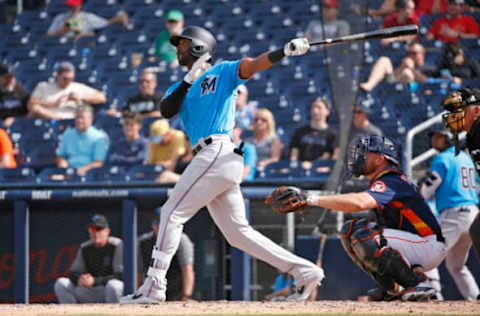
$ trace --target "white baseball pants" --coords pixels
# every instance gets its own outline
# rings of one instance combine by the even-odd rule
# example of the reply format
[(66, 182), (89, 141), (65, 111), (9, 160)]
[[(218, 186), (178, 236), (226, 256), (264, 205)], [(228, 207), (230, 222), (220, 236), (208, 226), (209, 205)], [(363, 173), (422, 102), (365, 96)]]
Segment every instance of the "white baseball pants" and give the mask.
[(311, 262), (292, 254), (252, 228), (246, 219), (244, 201), (239, 185), (242, 179), (243, 165), (243, 157), (234, 152), (235, 145), (231, 141), (227, 135), (213, 135), (213, 142), (209, 145), (204, 147), (194, 158), (170, 193), (169, 198), (162, 208), (159, 230), (156, 246), (158, 252), (155, 253), (155, 271), (167, 271), (171, 260), (177, 249), (184, 224), (200, 209), (206, 205), (212, 218), (230, 244), (235, 247), (255, 257), (268, 263), (283, 272), (290, 272), (297, 280), (297, 284), (303, 285), (302, 268), (315, 266)]
[(446, 240), (447, 249), (446, 262), (447, 269), (454, 280), (459, 291), (466, 300), (476, 300), (480, 292), (479, 288), (475, 280), (470, 271), (465, 264), (466, 264), (472, 243), (469, 233), (469, 229), (471, 224), (477, 215), (479, 211), (476, 205), (467, 205), (444, 210), (440, 213), (439, 222), (441, 226), (443, 234)]

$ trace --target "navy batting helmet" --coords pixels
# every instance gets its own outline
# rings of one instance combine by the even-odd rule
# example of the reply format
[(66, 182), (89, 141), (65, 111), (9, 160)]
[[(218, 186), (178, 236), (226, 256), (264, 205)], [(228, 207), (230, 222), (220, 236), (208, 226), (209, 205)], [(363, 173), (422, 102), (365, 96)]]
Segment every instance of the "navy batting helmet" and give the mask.
[(195, 26), (189, 26), (184, 29), (180, 35), (170, 37), (170, 43), (175, 46), (178, 46), (180, 39), (187, 39), (191, 40), (189, 51), (191, 55), (197, 58), (208, 52), (213, 57), (216, 47), (216, 41), (213, 35), (207, 30), (203, 28)]
[(370, 135), (372, 136), (358, 136), (350, 145), (347, 164), (350, 171), (355, 177), (364, 174), (366, 161), (368, 152), (373, 152), (381, 154), (392, 164), (398, 167), (400, 163), (399, 154), (396, 145), (389, 139), (383, 136)]

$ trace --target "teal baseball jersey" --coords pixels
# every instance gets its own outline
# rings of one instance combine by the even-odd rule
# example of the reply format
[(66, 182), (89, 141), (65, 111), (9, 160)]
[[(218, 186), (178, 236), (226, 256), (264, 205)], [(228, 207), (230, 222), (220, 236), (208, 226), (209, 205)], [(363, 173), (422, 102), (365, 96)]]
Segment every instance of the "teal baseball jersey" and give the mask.
[[(195, 145), (200, 138), (208, 137), (213, 134), (228, 134), (231, 138), (235, 122), (235, 106), (237, 95), (237, 87), (246, 81), (239, 77), (239, 67), (241, 60), (235, 61), (223, 61), (212, 67), (193, 83), (183, 101), (179, 114), (186, 132), (192, 144)], [(181, 81), (172, 85), (165, 94), (164, 98), (169, 95), (180, 85)]]
[(443, 152), (437, 155), (434, 159), (431, 166), (430, 171), (437, 174), (442, 180), (442, 182), (436, 191), (435, 195), (437, 208), (440, 213), (446, 209), (465, 205), (478, 204), (478, 198), (475, 191), (476, 187), (475, 171), (475, 167), (470, 156), (466, 154), (463, 150), (457, 155), (455, 155), (455, 148), (452, 146)]

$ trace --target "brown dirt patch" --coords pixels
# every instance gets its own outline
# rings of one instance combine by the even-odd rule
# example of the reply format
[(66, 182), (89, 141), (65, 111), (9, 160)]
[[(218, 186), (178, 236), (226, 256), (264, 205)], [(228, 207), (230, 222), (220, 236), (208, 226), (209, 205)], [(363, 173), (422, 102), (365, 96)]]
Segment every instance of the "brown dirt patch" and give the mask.
[(343, 301), (323, 301), (303, 303), (275, 302), (245, 302), (210, 301), (206, 302), (170, 302), (157, 305), (134, 305), (102, 304), (60, 305), (54, 304), (42, 305), (38, 304), (26, 305), (0, 305), (0, 316), (18, 316), (22, 315), (29, 316), (98, 314), (113, 315), (136, 315), (209, 314), (323, 314), (346, 313), (350, 314), (381, 315), (396, 313), (414, 315), (436, 314), (449, 315), (480, 315), (480, 302), (455, 301), (414, 303), (392, 302), (365, 302)]

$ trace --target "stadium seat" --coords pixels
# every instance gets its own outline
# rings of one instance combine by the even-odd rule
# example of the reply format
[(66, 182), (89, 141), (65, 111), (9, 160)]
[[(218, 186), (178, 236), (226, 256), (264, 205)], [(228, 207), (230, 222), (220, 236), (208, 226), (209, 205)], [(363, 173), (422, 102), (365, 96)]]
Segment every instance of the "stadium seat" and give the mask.
[(265, 167), (264, 171), (259, 173), (259, 178), (280, 178), (291, 179), (300, 175), (301, 173), (301, 167), (297, 164), (288, 160), (283, 160), (269, 164)]
[(51, 168), (45, 168), (39, 173), (37, 178), (39, 183), (60, 183), (83, 182), (84, 178), (78, 175), (77, 174), (75, 169), (71, 168), (61, 168), (53, 167)]
[(127, 177), (128, 181), (133, 182), (155, 182), (155, 181), (165, 169), (162, 165), (139, 165), (131, 168), (128, 172)]
[[(32, 142), (33, 140), (19, 142), (19, 146), (22, 163), (21, 165), (26, 166), (37, 169), (54, 166), (57, 158), (57, 153), (58, 141), (54, 138), (47, 140), (39, 140)], [(38, 144), (40, 141), (42, 144), (40, 147)]]
[(0, 169), (0, 181), (3, 183), (35, 183), (36, 181), (36, 175), (34, 170), (30, 168), (24, 167), (18, 167), (14, 169)]
[(91, 169), (86, 173), (85, 177), (85, 181), (90, 182), (105, 182), (114, 183), (122, 182), (126, 181), (126, 168), (122, 166), (112, 165), (107, 165), (102, 167)]

